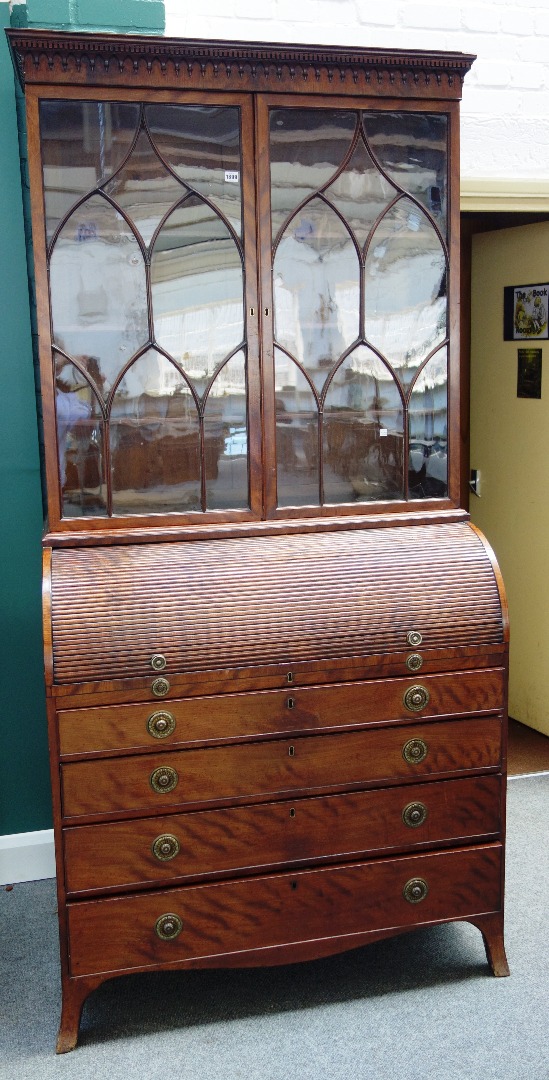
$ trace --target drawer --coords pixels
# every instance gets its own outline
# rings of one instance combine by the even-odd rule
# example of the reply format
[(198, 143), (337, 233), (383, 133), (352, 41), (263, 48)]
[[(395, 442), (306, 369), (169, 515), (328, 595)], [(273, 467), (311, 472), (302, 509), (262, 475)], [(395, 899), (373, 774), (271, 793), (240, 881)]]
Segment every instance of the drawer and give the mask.
[(66, 818), (142, 810), (161, 809), (165, 806), (190, 806), (205, 802), (231, 801), (323, 789), (327, 791), (399, 779), (409, 780), (497, 767), (501, 758), (501, 723), (496, 717), (347, 731), (343, 734), (308, 736), (290, 740), (271, 740), (203, 749), (174, 751), (162, 754), (97, 759), (61, 765), (63, 814)]
[[(68, 904), (68, 918), (71, 974), (75, 976), (181, 964), (198, 967), (209, 960), (221, 966), (239, 962), (252, 964), (276, 962), (276, 950), (286, 945), (332, 938), (334, 949), (351, 947), (354, 934), (359, 945), (367, 934), (396, 927), (404, 929), (436, 921), (462, 919), (501, 908), (501, 845), (493, 844), (326, 868), (241, 879)], [(418, 890), (407, 900), (404, 892), (409, 881), (425, 882)], [(178, 931), (177, 935), (166, 940), (160, 936)], [(257, 950), (270, 949), (274, 953), (258, 955)], [(282, 959), (291, 959), (291, 950)]]
[(403, 849), (497, 836), (500, 826), (500, 776), (484, 776), (310, 798), (255, 805), (68, 828), (64, 832), (66, 886), (69, 893), (120, 888), (264, 869), (286, 864), (297, 865), (325, 859), (335, 860), (395, 849)]
[(423, 717), (500, 711), (504, 697), (504, 669), (496, 669), (368, 681), (318, 687), (300, 687), (283, 690), (201, 697), (163, 702), (80, 709), (61, 710), (58, 715), (61, 756), (74, 756), (141, 748), (157, 748), (195, 742), (205, 743), (245, 737), (401, 720), (415, 714), (404, 702), (405, 693), (418, 682), (426, 689), (429, 701), (418, 713)]

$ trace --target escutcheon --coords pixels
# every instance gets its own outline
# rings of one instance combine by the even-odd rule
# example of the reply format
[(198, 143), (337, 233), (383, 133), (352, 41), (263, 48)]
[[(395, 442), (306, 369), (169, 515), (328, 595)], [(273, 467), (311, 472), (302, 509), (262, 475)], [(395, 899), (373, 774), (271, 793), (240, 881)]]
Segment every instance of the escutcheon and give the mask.
[(404, 898), (411, 904), (415, 904), (424, 900), (428, 894), (429, 891), (428, 886), (425, 880), (420, 878), (411, 878), (405, 885), (403, 891)]
[(180, 852), (180, 846), (179, 842), (175, 836), (171, 834), (162, 834), (156, 838), (152, 845), (152, 852), (159, 861), (168, 861), (174, 858)]
[(173, 913), (166, 913), (158, 918), (155, 925), (155, 931), (160, 940), (169, 941), (176, 939), (182, 931), (183, 927), (182, 921), (178, 915)]
[(163, 766), (154, 770), (150, 777), (150, 783), (153, 790), (160, 794), (166, 793), (172, 791), (178, 783), (179, 778), (176, 770), (168, 766)]
[(163, 739), (174, 733), (176, 724), (175, 717), (169, 711), (156, 711), (150, 715), (147, 721), (147, 729), (150, 735), (157, 739)]
[(430, 697), (428, 689), (419, 683), (410, 687), (404, 695), (403, 702), (406, 708), (412, 712), (418, 712), (425, 708), (429, 701)]

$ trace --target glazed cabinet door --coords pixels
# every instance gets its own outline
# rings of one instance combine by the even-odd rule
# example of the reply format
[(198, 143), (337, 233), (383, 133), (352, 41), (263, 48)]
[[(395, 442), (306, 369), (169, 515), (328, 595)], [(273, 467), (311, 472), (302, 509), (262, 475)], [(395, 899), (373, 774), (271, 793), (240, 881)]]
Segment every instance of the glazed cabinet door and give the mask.
[(152, 516), (180, 515), (240, 520), (261, 514), (256, 255), (251, 101), (232, 95), (162, 95), (147, 104), (135, 96), (72, 100), (64, 94), (35, 102), (40, 154), (37, 180), (43, 187), (43, 228), (37, 231), (47, 273), (51, 319), (51, 343), (42, 338), (43, 362), (50, 377), (43, 382), (57, 440), (48, 446), (50, 521), (101, 518), (100, 525)]

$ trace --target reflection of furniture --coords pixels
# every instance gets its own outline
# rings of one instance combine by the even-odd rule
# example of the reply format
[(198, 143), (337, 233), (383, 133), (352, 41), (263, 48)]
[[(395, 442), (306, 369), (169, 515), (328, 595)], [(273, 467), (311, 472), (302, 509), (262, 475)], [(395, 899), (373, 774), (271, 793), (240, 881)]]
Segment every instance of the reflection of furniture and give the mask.
[[(101, 981), (126, 972), (301, 962), (412, 929), (463, 918), (481, 928), (493, 972), (507, 974), (503, 940), (503, 838), (507, 624), (502, 586), (494, 559), (459, 507), (459, 417), (451, 416), (449, 495), (432, 502), (280, 508), (276, 500), (277, 446), (284, 467), (294, 468), (296, 449), (318, 469), (309, 414), (277, 414), (273, 368), (268, 108), (296, 115), (285, 94), (309, 95), (308, 110), (333, 109), (333, 88), (356, 115), (381, 103), (377, 149), (384, 154), (387, 117), (448, 116), (450, 145), (467, 58), (339, 50), (166, 42), (12, 31), (10, 36), (30, 85), (29, 108), (50, 88), (105, 105), (138, 95), (194, 109), (199, 89), (204, 108), (195, 124), (189, 169), (198, 185), (205, 141), (214, 194), (222, 202), (226, 165), (215, 174), (224, 91), (241, 111), (247, 271), (249, 507), (224, 513), (150, 514), (95, 520), (61, 519), (58, 485), (48, 487), (52, 523), (45, 547), (46, 658), (59, 890), (63, 1000), (58, 1050), (75, 1046), (82, 1002)], [(382, 474), (397, 457), (407, 469), (410, 443), (338, 407), (324, 418), (329, 466), (349, 474), (370, 440)], [(167, 477), (195, 481), (185, 415), (168, 417), (169, 405), (142, 401), (150, 424), (174, 424), (154, 445)], [(111, 468), (122, 488), (144, 480), (150, 445), (121, 418)], [(31, 146), (36, 243), (43, 246), (40, 158)], [(315, 170), (290, 129), (291, 176)], [(252, 158), (251, 95), (257, 110), (262, 155)], [(52, 360), (43, 344), (43, 387), (47, 397)], [(460, 195), (455, 174), (449, 188), (451, 221)], [(49, 478), (57, 468), (54, 438), (48, 432)], [(183, 110), (166, 141), (178, 149)], [(37, 264), (39, 288), (47, 294), (43, 257)], [(349, 149), (343, 127), (335, 167)], [(221, 415), (211, 441), (216, 450), (223, 440)], [(215, 134), (208, 143), (208, 107), (214, 108)], [(320, 149), (324, 166), (330, 146), (324, 134)], [(258, 246), (253, 231), (256, 219), (263, 225)], [(395, 141), (397, 159), (407, 140)]]

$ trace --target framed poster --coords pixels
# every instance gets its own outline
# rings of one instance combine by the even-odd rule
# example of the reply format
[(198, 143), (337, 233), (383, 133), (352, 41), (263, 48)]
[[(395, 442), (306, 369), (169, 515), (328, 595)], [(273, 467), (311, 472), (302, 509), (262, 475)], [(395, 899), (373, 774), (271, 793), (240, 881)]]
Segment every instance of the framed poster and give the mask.
[(539, 340), (548, 339), (548, 303), (549, 283), (544, 284), (532, 284), (504, 287), (504, 340)]
[(518, 350), (517, 397), (541, 399), (542, 359), (542, 348), (522, 348)]

